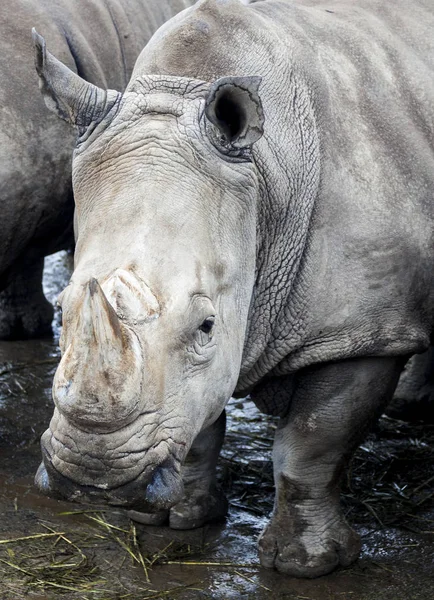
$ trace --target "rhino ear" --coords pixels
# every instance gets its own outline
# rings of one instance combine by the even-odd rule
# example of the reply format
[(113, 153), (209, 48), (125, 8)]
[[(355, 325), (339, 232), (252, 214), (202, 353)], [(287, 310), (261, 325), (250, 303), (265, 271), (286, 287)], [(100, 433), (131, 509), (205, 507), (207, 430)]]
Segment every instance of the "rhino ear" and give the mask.
[(35, 51), (35, 64), (39, 79), (39, 85), (47, 107), (64, 120), (77, 127), (79, 136), (82, 137), (89, 129), (93, 130), (108, 114), (113, 108), (118, 106), (121, 96), (119, 92), (101, 89), (94, 85), (87, 82), (72, 71), (50, 53), (46, 49), (45, 39), (32, 28), (32, 35)]
[(263, 135), (264, 117), (262, 104), (258, 91), (262, 78), (254, 76), (249, 77), (223, 77), (214, 82), (211, 86), (206, 100), (205, 113), (207, 117), (221, 132), (233, 148), (245, 148), (250, 146)]

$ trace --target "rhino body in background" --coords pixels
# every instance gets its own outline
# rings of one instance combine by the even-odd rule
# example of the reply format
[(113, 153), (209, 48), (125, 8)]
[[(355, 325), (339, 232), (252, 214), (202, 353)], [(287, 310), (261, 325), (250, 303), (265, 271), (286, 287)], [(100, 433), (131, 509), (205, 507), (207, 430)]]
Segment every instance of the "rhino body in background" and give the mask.
[(215, 466), (224, 431), (224, 408), (231, 394), (250, 395), (261, 409), (281, 417), (274, 444), (275, 509), (259, 541), (261, 564), (292, 575), (315, 577), (352, 562), (358, 556), (360, 541), (344, 519), (339, 504), (339, 482), (345, 466), (372, 421), (384, 410), (408, 356), (427, 350), (432, 341), (434, 317), (434, 151), (434, 92), (433, 7), (431, 2), (271, 1), (244, 6), (234, 0), (203, 0), (163, 26), (140, 55), (124, 95), (86, 85), (45, 50), (45, 41), (36, 34), (37, 66), (47, 104), (79, 130), (73, 165), (78, 237), (74, 275), (59, 299), (63, 307), (62, 359), (53, 382), (54, 416), (42, 439), (43, 461), (36, 478), (40, 490), (76, 500), (103, 501), (141, 511), (144, 523), (168, 521), (175, 528), (195, 527), (226, 512), (225, 502), (215, 485)]
[(72, 69), (85, 79), (99, 86), (123, 90), (129, 80), (135, 60), (156, 29), (177, 12), (194, 3), (190, 0), (2, 0), (0, 11), (0, 308), (0, 340), (39, 336), (51, 332), (52, 308), (42, 293), (42, 275), (44, 256), (73, 245), (73, 205), (71, 179), (71, 158), (76, 136), (67, 125), (48, 113), (41, 97), (33, 93), (37, 81), (31, 40), (28, 33), (35, 25), (48, 37), (58, 56)]

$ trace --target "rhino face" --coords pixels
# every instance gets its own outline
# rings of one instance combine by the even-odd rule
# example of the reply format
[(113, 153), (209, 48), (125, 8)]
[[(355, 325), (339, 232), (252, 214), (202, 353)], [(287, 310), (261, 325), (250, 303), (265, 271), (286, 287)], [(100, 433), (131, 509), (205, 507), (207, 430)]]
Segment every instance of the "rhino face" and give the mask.
[(103, 501), (149, 511), (168, 508), (180, 500), (183, 493), (181, 466), (196, 435), (218, 418), (236, 386), (240, 368), (249, 307), (255, 276), (256, 224), (258, 182), (250, 147), (262, 136), (263, 116), (258, 94), (259, 78), (223, 78), (212, 84), (167, 76), (136, 76), (123, 96), (89, 86), (46, 52), (43, 40), (35, 34), (38, 71), (48, 107), (78, 127), (79, 139), (73, 166), (76, 213), (77, 244), (73, 277), (59, 299), (63, 309), (62, 358), (53, 382), (54, 414), (49, 428), (42, 437), (43, 461), (35, 480), (42, 491), (78, 500)]

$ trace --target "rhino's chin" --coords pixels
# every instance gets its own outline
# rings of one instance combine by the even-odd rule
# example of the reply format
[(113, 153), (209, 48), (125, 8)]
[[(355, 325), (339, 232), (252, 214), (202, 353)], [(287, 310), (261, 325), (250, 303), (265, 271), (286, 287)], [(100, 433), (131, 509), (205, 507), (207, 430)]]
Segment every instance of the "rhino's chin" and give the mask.
[(126, 507), (151, 512), (166, 509), (179, 502), (183, 495), (181, 467), (190, 446), (184, 442), (179, 442), (175, 437), (172, 430), (160, 425), (154, 413), (143, 413), (132, 423), (122, 427), (114, 433), (91, 433), (79, 429), (56, 408), (50, 425), (41, 438), (43, 461), (36, 475), (36, 485), (43, 494), (78, 502), (102, 503)]
[(139, 476), (119, 486), (110, 489), (108, 485), (101, 484), (97, 486), (89, 485), (81, 485), (64, 475), (54, 467), (48, 455), (44, 452), (44, 459), (38, 469), (35, 478), (35, 484), (43, 494), (60, 499), (83, 503), (107, 504), (136, 510), (149, 513), (165, 510), (176, 504), (182, 499), (184, 491), (180, 470), (180, 465), (171, 458), (156, 467), (144, 469)]

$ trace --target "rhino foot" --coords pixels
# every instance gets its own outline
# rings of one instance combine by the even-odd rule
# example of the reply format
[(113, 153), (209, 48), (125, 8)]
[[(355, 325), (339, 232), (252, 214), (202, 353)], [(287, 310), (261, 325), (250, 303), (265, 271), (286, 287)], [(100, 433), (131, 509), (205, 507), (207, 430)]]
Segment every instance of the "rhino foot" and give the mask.
[(302, 522), (297, 524), (286, 522), (279, 518), (273, 518), (261, 535), (259, 541), (259, 554), (261, 565), (267, 568), (275, 568), (280, 572), (294, 577), (315, 578), (329, 573), (339, 566), (348, 566), (357, 559), (360, 549), (360, 538), (348, 525), (343, 518), (327, 523), (316, 523), (314, 529), (305, 527)]

